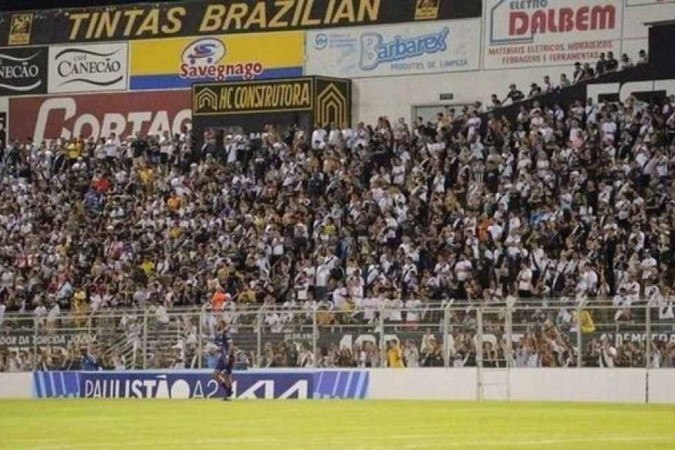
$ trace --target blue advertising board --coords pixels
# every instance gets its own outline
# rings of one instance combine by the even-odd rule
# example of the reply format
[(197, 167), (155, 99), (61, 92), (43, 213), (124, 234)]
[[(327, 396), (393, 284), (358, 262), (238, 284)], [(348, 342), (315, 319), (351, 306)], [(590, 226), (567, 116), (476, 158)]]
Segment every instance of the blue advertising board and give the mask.
[[(188, 371), (116, 371), (34, 372), (34, 395), (39, 398), (67, 397), (76, 398), (152, 398), (175, 399), (206, 399), (223, 398), (225, 392), (212, 377), (212, 371), (196, 370)], [(366, 371), (352, 370), (267, 370), (235, 372), (234, 398), (243, 399), (298, 399), (321, 398), (366, 398), (370, 373)]]

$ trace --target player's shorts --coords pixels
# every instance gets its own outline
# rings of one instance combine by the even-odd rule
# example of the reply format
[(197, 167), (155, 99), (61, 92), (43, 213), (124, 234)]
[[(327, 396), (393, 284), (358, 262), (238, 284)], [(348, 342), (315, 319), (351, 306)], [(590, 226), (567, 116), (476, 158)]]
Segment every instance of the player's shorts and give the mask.
[(216, 370), (220, 372), (225, 372), (231, 375), (234, 361), (234, 358), (230, 356), (221, 355), (218, 360), (216, 366)]

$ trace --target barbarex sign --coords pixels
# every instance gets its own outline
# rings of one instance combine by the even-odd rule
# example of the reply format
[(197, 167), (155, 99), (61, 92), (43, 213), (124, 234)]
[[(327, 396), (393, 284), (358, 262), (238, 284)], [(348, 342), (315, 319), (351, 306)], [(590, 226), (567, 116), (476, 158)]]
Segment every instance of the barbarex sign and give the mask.
[(48, 85), (50, 93), (105, 91), (125, 90), (127, 86), (128, 72), (128, 52), (126, 43), (113, 43), (79, 46), (52, 46), (49, 50), (49, 81)]
[(47, 68), (48, 62), (47, 51), (47, 47), (31, 47), (27, 48), (14, 48), (0, 49), (0, 96), (10, 96), (32, 94), (39, 94), (47, 92)]

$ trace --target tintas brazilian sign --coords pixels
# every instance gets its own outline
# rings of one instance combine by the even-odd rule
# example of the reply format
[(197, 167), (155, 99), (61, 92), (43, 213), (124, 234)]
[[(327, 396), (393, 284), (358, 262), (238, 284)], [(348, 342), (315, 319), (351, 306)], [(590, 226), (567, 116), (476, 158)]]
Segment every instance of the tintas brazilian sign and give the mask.
[(188, 1), (131, 5), (9, 13), (0, 15), (0, 46), (126, 40), (250, 32), (278, 31), (395, 23), (418, 21), (472, 18), (481, 17), (481, 2), (477, 0), (243, 0), (199, 1)]

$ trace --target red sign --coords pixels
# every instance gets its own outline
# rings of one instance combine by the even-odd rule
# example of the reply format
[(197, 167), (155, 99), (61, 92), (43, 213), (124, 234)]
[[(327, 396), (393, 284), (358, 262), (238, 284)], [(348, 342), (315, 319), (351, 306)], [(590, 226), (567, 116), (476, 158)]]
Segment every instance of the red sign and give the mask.
[(112, 132), (122, 138), (139, 132), (143, 135), (157, 135), (168, 129), (172, 134), (180, 133), (182, 126), (191, 124), (191, 90), (158, 91), (131, 93), (119, 93), (21, 98), (11, 98), (9, 102), (9, 135), (12, 140), (17, 139), (21, 140), (31, 137), (38, 143), (44, 140), (60, 138), (68, 139), (79, 136), (108, 137)]
[(613, 5), (591, 6), (583, 6), (577, 9), (570, 8), (550, 9), (538, 9), (531, 13), (520, 10), (510, 12), (509, 21), (509, 35), (513, 36), (530, 35), (541, 33), (565, 33), (575, 31), (589, 31), (601, 29), (614, 29), (616, 25), (616, 9)]

